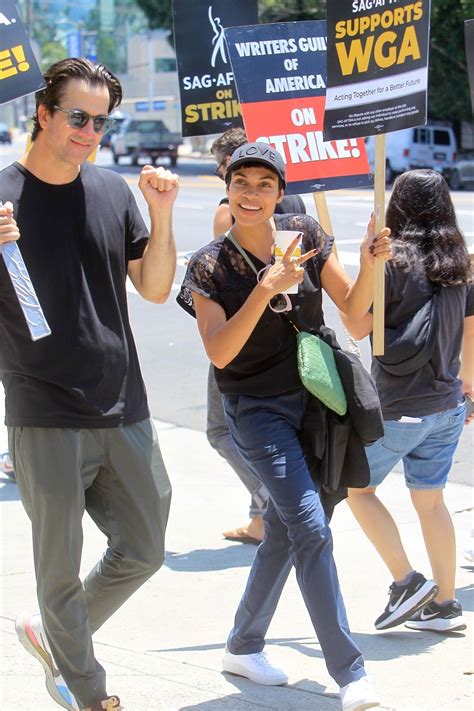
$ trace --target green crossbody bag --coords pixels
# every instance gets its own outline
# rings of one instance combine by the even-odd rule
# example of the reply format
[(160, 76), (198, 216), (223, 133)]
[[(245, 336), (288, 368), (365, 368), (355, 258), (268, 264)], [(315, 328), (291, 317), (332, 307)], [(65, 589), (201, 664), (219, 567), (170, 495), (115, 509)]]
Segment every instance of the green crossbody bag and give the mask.
[[(304, 331), (300, 331), (286, 314), (281, 314), (286, 317), (297, 333), (297, 362), (300, 379), (306, 389), (326, 406), (341, 416), (347, 413), (347, 401), (343, 386), (339, 376), (332, 347), (319, 336)], [(257, 269), (230, 231), (225, 235), (233, 244), (253, 271), (257, 274)]]
[(297, 331), (297, 359), (300, 378), (305, 388), (325, 405), (339, 415), (345, 415), (347, 411), (347, 401), (343, 386), (339, 376), (332, 347), (325, 342), (321, 337), (304, 331)]

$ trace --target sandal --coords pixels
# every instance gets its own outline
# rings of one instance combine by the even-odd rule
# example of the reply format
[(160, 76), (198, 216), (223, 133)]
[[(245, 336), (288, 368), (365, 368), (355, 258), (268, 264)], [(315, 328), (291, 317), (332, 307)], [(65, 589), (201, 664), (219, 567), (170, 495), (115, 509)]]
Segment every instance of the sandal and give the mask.
[(260, 545), (261, 542), (262, 541), (248, 534), (248, 527), (241, 527), (235, 529), (231, 531), (225, 532), (223, 534), (224, 539), (232, 541), (244, 543), (245, 544)]

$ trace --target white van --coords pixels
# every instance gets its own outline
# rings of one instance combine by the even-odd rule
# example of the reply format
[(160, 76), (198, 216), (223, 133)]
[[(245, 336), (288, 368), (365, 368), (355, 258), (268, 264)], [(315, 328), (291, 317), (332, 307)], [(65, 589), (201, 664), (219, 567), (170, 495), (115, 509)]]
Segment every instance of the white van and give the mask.
[[(456, 139), (453, 129), (445, 126), (428, 125), (420, 127), (406, 129), (386, 134), (386, 183), (391, 182), (396, 175), (415, 168), (431, 168), (443, 173), (448, 172), (452, 168), (456, 155)], [(373, 173), (374, 167), (375, 137), (371, 136), (366, 139), (366, 147), (370, 167)]]

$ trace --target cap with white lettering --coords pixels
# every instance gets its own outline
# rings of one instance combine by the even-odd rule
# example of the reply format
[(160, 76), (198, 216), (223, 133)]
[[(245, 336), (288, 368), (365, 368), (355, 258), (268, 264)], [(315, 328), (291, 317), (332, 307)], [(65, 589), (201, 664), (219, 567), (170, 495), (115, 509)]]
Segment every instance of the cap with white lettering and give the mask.
[(285, 187), (286, 185), (285, 168), (285, 164), (280, 153), (267, 143), (261, 142), (245, 143), (236, 149), (232, 155), (226, 170), (226, 174), (228, 175), (239, 166), (246, 163), (260, 163), (267, 166), (279, 176)]

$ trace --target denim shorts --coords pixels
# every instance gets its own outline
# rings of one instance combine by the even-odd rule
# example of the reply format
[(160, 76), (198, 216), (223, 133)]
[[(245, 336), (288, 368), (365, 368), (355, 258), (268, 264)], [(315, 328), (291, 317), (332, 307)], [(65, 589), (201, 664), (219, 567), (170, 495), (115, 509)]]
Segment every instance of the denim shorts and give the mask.
[(441, 489), (445, 486), (452, 463), (453, 457), (465, 422), (465, 404), (462, 403), (456, 407), (440, 413), (413, 418), (404, 417), (397, 420), (384, 421), (385, 436), (366, 449), (371, 474), (369, 487), (377, 487), (401, 459), (403, 463), (406, 486), (411, 489)]

